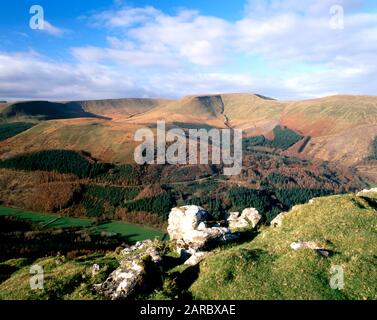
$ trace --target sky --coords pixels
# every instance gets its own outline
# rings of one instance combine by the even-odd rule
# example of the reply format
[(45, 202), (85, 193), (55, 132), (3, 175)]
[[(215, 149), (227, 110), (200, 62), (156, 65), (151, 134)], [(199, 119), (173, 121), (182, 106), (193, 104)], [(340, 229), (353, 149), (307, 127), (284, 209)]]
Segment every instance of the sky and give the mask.
[[(186, 95), (222, 93), (256, 93), (279, 99), (306, 99), (337, 94), (362, 94), (377, 95), (377, 1), (371, 0), (148, 0), (68, 0), (64, 1), (44, 0), (1, 0), (0, 8), (0, 100), (81, 100), (138, 97), (178, 98)], [(43, 29), (32, 28), (30, 23), (35, 13), (29, 13), (32, 5), (39, 5), (43, 10)]]

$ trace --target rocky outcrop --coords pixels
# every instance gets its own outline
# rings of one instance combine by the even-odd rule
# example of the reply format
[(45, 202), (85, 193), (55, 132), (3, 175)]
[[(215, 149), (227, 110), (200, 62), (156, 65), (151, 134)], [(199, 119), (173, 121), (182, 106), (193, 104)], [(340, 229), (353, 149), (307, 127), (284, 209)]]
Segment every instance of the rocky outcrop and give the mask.
[(223, 227), (216, 223), (208, 223), (209, 214), (202, 208), (194, 205), (190, 205), (172, 209), (169, 216), (168, 225), (168, 231), (170, 239), (176, 241), (177, 250), (183, 258), (188, 258), (195, 253), (208, 250), (219, 243), (225, 243), (237, 239), (239, 235), (232, 234), (229, 228)]
[(168, 223), (168, 232), (171, 240), (176, 240), (177, 250), (185, 260), (191, 258), (187, 264), (197, 263), (199, 259), (205, 256), (204, 252), (209, 250), (219, 244), (234, 241), (239, 238), (239, 232), (234, 232), (246, 228), (254, 228), (262, 218), (256, 209), (250, 208), (243, 210), (242, 214), (234, 213), (229, 214), (226, 221), (229, 227), (221, 226), (220, 223), (209, 222), (210, 215), (202, 208), (194, 205), (173, 208), (170, 213)]
[[(202, 207), (191, 205), (172, 209), (169, 216), (168, 223), (168, 232), (171, 240), (175, 242), (176, 248), (183, 259), (185, 264), (189, 266), (193, 266), (197, 264), (209, 255), (209, 251), (217, 245), (235, 240), (239, 238), (239, 232), (232, 232), (230, 228), (223, 226), (219, 223), (210, 221), (210, 216)], [(112, 300), (121, 299), (128, 299), (138, 293), (156, 284), (155, 282), (161, 280), (160, 270), (159, 266), (162, 260), (162, 250), (156, 241), (146, 240), (126, 248), (121, 251), (122, 259), (118, 268), (110, 274), (108, 278), (101, 284), (95, 285), (95, 289), (107, 298)], [(261, 219), (261, 215), (253, 208), (244, 209), (240, 217), (238, 214), (230, 215), (227, 222), (230, 226), (236, 230), (243, 228), (252, 228), (256, 226)], [(100, 266), (93, 266), (93, 277), (99, 270)]]
[(238, 212), (233, 212), (229, 213), (227, 220), (229, 228), (234, 232), (235, 231), (241, 230), (247, 228), (255, 228), (257, 224), (261, 221), (262, 217), (259, 213), (255, 208), (247, 208), (242, 211), (241, 215), (240, 216)]
[(373, 193), (377, 193), (377, 188), (373, 188), (371, 189), (365, 189), (357, 193), (357, 196), (362, 196), (366, 194)]
[(95, 285), (95, 289), (107, 298), (113, 300), (126, 299), (133, 295), (134, 293), (151, 285), (153, 281), (146, 281), (150, 278), (159, 278), (155, 276), (159, 271), (157, 267), (161, 259), (160, 253), (158, 248), (153, 241), (147, 240), (127, 248), (122, 251), (124, 258), (120, 263), (120, 266), (114, 271), (110, 275), (102, 284)]

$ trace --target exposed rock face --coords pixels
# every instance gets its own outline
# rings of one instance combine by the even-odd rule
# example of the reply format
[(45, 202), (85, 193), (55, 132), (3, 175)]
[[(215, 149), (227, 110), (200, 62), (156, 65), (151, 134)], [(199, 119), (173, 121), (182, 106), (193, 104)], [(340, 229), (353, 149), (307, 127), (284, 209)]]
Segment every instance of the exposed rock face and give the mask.
[(377, 188), (373, 188), (371, 189), (365, 189), (357, 193), (357, 196), (361, 196), (365, 194), (372, 193), (377, 193)]
[(287, 212), (283, 212), (279, 214), (271, 221), (271, 226), (276, 227), (280, 227), (282, 225), (284, 217), (289, 213)]
[[(185, 234), (194, 230), (198, 228), (199, 224), (205, 221), (208, 216), (207, 212), (202, 208), (198, 206), (192, 205), (177, 208), (173, 208), (170, 212), (168, 222), (168, 226), (167, 230), (169, 234), (171, 240), (175, 240), (182, 239)], [(201, 225), (202, 230), (204, 225)]]
[(238, 212), (231, 212), (228, 217), (227, 220), (229, 228), (233, 231), (234, 231), (246, 228), (254, 228), (260, 221), (262, 217), (256, 209), (252, 208), (247, 208), (243, 210), (241, 215), (240, 216)]
[(237, 239), (239, 235), (232, 234), (229, 228), (222, 227), (218, 224), (209, 224), (207, 220), (209, 216), (205, 210), (198, 206), (192, 205), (172, 209), (169, 218), (168, 232), (171, 240), (176, 240), (178, 253), (187, 258), (199, 251), (205, 251), (209, 249), (213, 246), (219, 243), (225, 243)]
[(109, 299), (115, 300), (120, 299), (127, 299), (139, 289), (146, 287), (148, 284), (147, 278), (157, 274), (158, 270), (157, 266), (161, 259), (160, 253), (158, 249), (151, 240), (146, 240), (123, 250), (122, 253), (125, 257), (120, 263), (120, 267), (111, 273), (104, 283), (95, 286), (96, 291), (97, 290)]

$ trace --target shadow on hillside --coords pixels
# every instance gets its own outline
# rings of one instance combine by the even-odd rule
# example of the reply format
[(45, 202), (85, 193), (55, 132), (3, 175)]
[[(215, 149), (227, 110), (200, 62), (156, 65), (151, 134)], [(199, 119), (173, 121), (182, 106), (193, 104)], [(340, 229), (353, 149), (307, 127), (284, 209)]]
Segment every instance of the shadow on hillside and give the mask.
[(36, 117), (42, 120), (64, 119), (81, 118), (95, 118), (105, 120), (111, 120), (111, 118), (106, 117), (89, 112), (86, 111), (80, 103), (74, 102), (63, 103), (59, 102), (39, 101), (25, 101), (27, 102), (22, 102), (14, 103), (2, 111), (2, 116), (7, 118), (16, 116), (22, 114), (22, 115)]
[(367, 197), (362, 197), (362, 199), (366, 201), (370, 207), (374, 209), (375, 210), (377, 210), (377, 199), (375, 199)]

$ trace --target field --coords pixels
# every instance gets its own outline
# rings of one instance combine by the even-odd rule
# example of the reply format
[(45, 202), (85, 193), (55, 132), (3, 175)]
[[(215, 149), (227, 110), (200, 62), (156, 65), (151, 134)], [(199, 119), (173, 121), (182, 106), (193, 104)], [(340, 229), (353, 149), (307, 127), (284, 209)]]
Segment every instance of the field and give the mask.
[(97, 225), (93, 225), (93, 220), (89, 219), (66, 217), (60, 217), (56, 215), (25, 211), (11, 208), (0, 207), (0, 216), (12, 216), (21, 220), (25, 220), (49, 228), (60, 228), (77, 227), (88, 228), (91, 233), (95, 233), (106, 232), (119, 234), (130, 242), (141, 241), (147, 239), (152, 239), (156, 237), (160, 238), (165, 234), (161, 231), (132, 224), (128, 224), (117, 221), (112, 221)]

